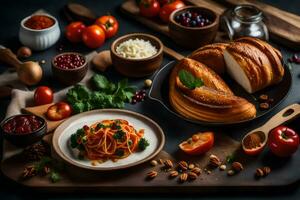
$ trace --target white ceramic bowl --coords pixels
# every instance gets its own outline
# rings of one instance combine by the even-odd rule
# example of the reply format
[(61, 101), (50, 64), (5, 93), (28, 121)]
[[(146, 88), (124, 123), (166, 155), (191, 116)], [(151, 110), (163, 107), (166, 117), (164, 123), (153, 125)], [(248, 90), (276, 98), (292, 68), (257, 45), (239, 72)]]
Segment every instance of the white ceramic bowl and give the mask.
[(22, 44), (32, 49), (33, 50), (44, 50), (50, 47), (55, 44), (58, 40), (60, 36), (60, 30), (57, 19), (50, 15), (46, 14), (41, 14), (48, 17), (49, 17), (55, 21), (54, 25), (48, 28), (40, 30), (31, 29), (25, 26), (24, 23), (32, 16), (29, 16), (25, 18), (21, 21), (19, 33), (19, 39)]

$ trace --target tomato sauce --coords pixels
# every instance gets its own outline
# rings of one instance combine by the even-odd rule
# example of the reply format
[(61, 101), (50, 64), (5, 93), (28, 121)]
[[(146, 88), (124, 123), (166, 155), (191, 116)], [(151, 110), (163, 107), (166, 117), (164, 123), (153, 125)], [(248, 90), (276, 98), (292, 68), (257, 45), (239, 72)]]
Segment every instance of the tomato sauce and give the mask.
[(31, 115), (19, 115), (21, 116), (16, 116), (7, 121), (2, 127), (4, 131), (4, 132), (8, 133), (19, 134), (28, 134), (35, 131), (41, 127), (42, 123), (43, 122), (36, 117), (37, 116)]
[(43, 15), (33, 15), (35, 16), (31, 16), (27, 21), (26, 19), (25, 24), (24, 22), (25, 27), (36, 30), (40, 30), (48, 28), (54, 25), (55, 21), (51, 18), (47, 16)]

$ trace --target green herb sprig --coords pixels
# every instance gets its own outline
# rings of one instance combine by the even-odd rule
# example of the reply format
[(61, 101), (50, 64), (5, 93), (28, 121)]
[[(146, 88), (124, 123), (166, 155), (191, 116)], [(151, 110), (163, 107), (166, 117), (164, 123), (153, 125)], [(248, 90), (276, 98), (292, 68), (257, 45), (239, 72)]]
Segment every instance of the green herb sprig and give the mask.
[(93, 85), (94, 90), (90, 90), (90, 89), (83, 85), (76, 85), (72, 88), (68, 90), (67, 95), (67, 100), (71, 105), (73, 109), (74, 113), (79, 113), (87, 111), (96, 109), (109, 108), (124, 108), (126, 102), (130, 102), (135, 92), (135, 88), (128, 85), (127, 79), (123, 79), (117, 83), (110, 82), (105, 76), (99, 74), (95, 74), (91, 79), (92, 87)]

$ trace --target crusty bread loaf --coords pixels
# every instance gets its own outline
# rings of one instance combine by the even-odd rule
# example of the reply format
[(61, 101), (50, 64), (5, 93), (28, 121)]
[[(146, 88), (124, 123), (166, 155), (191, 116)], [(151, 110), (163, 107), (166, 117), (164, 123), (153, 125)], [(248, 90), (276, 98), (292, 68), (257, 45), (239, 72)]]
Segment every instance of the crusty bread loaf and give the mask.
[[(255, 106), (243, 98), (235, 96), (223, 80), (212, 70), (203, 64), (192, 59), (184, 58), (174, 68), (170, 76), (169, 85), (170, 83), (169, 97), (172, 107), (180, 114), (190, 119), (211, 122), (231, 123), (253, 118), (256, 116), (256, 110)], [(192, 90), (187, 88), (179, 79), (178, 74), (181, 69), (187, 70), (196, 77), (201, 78), (204, 84), (203, 86), (196, 88)]]
[(223, 74), (225, 71), (225, 63), (223, 55), (224, 50), (225, 50), (228, 45), (229, 44), (223, 43), (213, 43), (215, 44), (206, 45), (194, 51), (189, 57), (190, 58), (200, 62), (204, 64), (219, 74)]
[(235, 80), (249, 93), (253, 93), (266, 87), (280, 82), (284, 74), (284, 69), (282, 63), (282, 57), (280, 52), (267, 43), (261, 40), (254, 38), (246, 37), (237, 40), (228, 45), (224, 52), (224, 58), (226, 63), (226, 67), (227, 71), (231, 77)]

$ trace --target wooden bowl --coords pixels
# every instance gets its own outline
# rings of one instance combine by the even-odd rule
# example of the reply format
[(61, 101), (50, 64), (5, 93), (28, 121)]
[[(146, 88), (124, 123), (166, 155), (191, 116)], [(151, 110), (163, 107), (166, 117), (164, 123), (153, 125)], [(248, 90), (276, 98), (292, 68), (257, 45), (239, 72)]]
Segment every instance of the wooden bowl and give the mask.
[[(172, 38), (174, 42), (181, 46), (185, 48), (191, 49), (195, 49), (205, 45), (213, 42), (216, 36), (218, 30), (219, 24), (219, 17), (214, 11), (204, 7), (192, 6), (188, 6), (179, 9), (173, 12), (170, 16), (169, 25), (168, 23), (170, 37)], [(197, 11), (206, 15), (212, 20), (212, 24), (202, 27), (187, 27), (182, 25), (175, 21), (175, 17), (188, 10), (193, 11)]]
[[(59, 54), (55, 56), (52, 60), (52, 72), (54, 77), (57, 78), (58, 81), (65, 85), (73, 85), (79, 82), (83, 79), (87, 72), (88, 68), (88, 63), (84, 55), (74, 52), (64, 52), (66, 53)], [(54, 62), (57, 57), (66, 54), (76, 54), (82, 56), (85, 60), (84, 64), (82, 66), (72, 69), (64, 69), (57, 66)]]
[[(163, 45), (161, 41), (156, 37), (148, 34), (140, 33), (132, 33), (134, 34), (130, 34), (120, 37), (113, 42), (110, 49), (112, 62), (116, 70), (120, 73), (128, 77), (143, 77), (154, 73), (160, 66), (162, 62), (163, 58)], [(130, 39), (135, 39), (137, 38), (142, 39), (146, 41), (149, 41), (152, 45), (156, 47), (157, 51), (157, 53), (152, 56), (147, 58), (137, 59), (133, 59), (125, 58), (117, 54), (116, 49), (121, 43), (126, 41)]]

